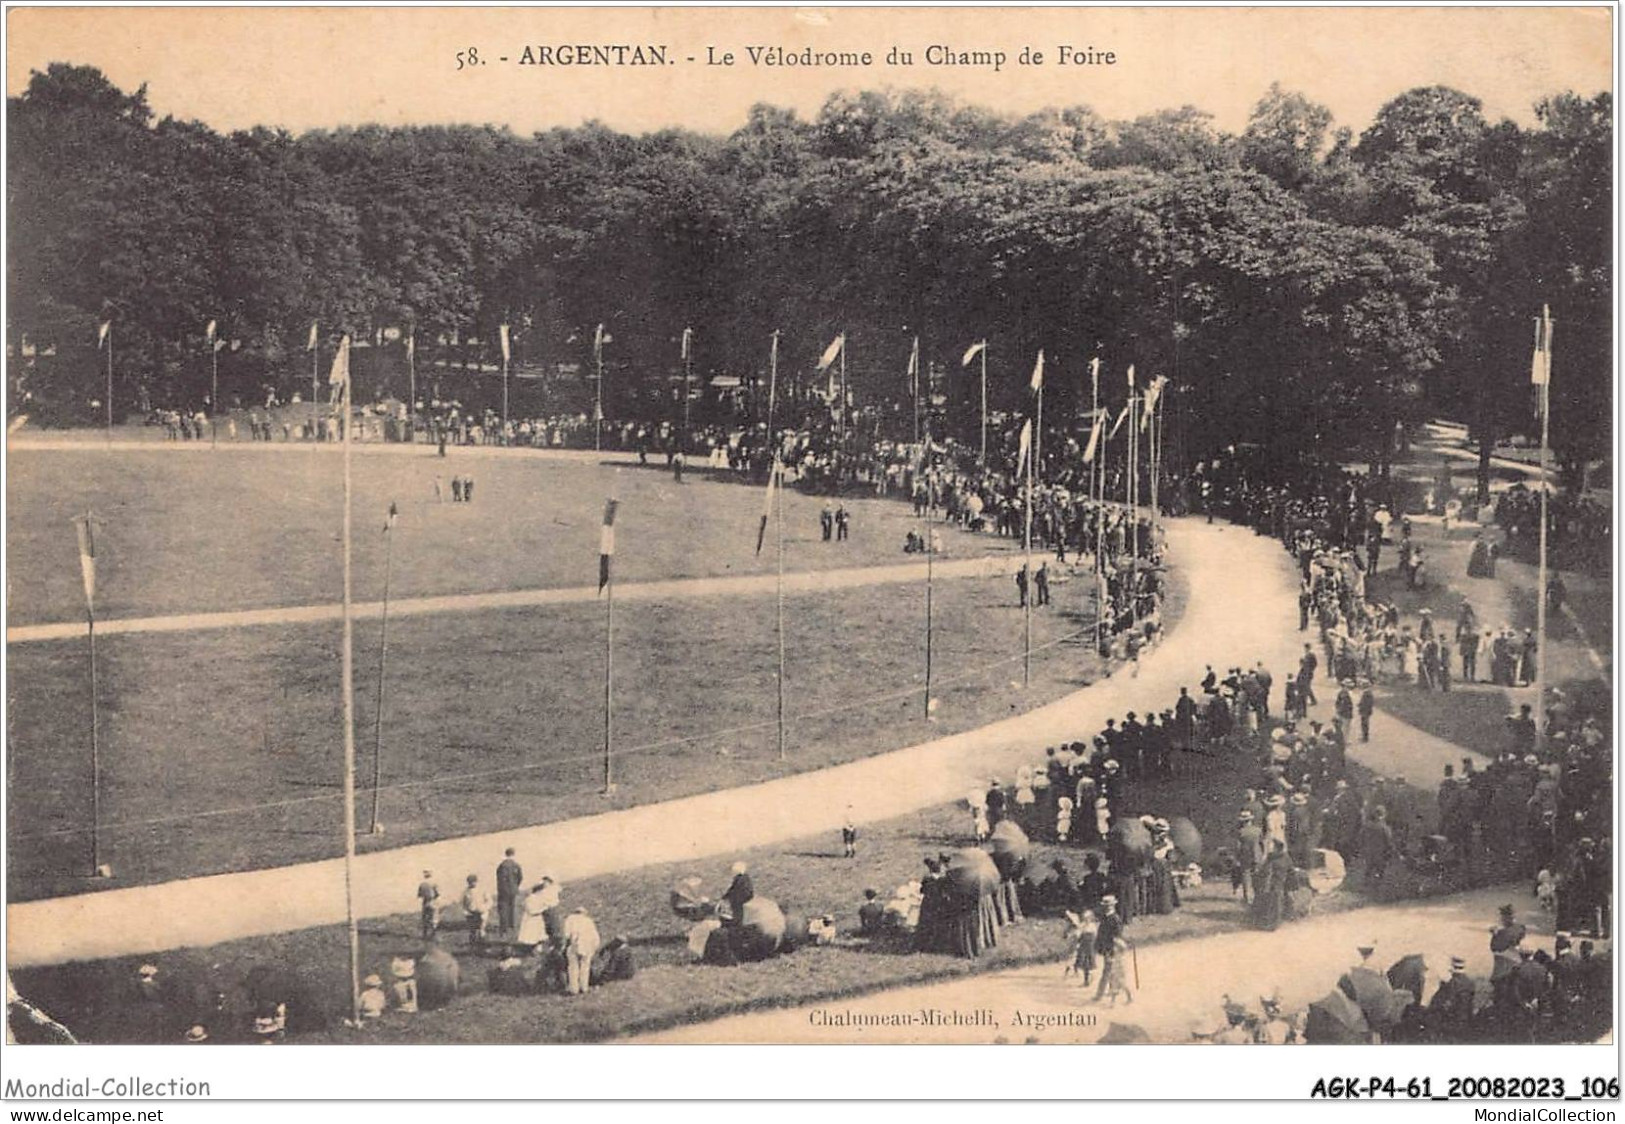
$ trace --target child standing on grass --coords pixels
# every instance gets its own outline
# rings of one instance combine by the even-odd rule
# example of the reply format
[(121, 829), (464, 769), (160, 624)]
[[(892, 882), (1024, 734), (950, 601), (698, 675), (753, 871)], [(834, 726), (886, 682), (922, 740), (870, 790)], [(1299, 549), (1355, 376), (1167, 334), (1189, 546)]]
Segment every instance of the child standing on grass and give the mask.
[(849, 812), (842, 828), (842, 840), (844, 857), (850, 859), (856, 857), (856, 846), (858, 834), (857, 829)]

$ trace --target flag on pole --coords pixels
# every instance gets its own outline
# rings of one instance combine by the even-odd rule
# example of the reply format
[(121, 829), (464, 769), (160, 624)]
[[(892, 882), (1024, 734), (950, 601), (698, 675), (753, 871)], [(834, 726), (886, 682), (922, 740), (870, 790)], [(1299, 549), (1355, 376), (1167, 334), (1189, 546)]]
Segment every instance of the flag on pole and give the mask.
[(1043, 384), (1044, 356), (1042, 349), (1038, 353), (1030, 384), (1030, 389), (1034, 394), (1041, 390)]
[(104, 321), (99, 325), (97, 343), (98, 350), (101, 350), (106, 343), (110, 333), (111, 327), (111, 320)]
[(1025, 474), (1032, 440), (1032, 422), (1029, 418), (1024, 424), (1020, 434), (1017, 473), (1018, 478)]
[(93, 530), (89, 514), (75, 521), (78, 534), (79, 552), (83, 582), (87, 605), (87, 612), (93, 612), (95, 585), (95, 550)]
[(1538, 386), (1549, 384), (1551, 369), (1551, 344), (1553, 328), (1548, 306), (1543, 306), (1543, 315), (1536, 319), (1534, 349), (1531, 368), (1531, 384)]
[(1119, 430), (1128, 416), (1130, 407), (1126, 405), (1122, 410), (1107, 437), (1108, 442), (1116, 437)]
[(216, 320), (211, 319), (206, 326), (206, 339), (211, 342), (215, 340), (216, 336), (217, 324)]
[(511, 360), (510, 329), (507, 323), (499, 325), (499, 336), (502, 356), (505, 364)]
[(988, 342), (984, 339), (970, 346), (964, 354), (962, 360), (962, 367), (967, 366), (979, 355), (984, 351)]
[(691, 327), (685, 327), (682, 334), (681, 343), (681, 359), (686, 362), (691, 358), (692, 337), (693, 333)]
[(317, 349), (318, 345), (318, 322), (313, 319), (310, 329), (307, 342), (307, 351), (313, 351)]
[(844, 332), (836, 337), (824, 352), (815, 369), (821, 372), (829, 368), (841, 354), (844, 349), (845, 336)]
[(1131, 395), (1135, 386), (1135, 367), (1131, 363), (1127, 370), (1127, 382)]
[(1159, 376), (1149, 384), (1143, 399), (1142, 415), (1140, 420), (1141, 430), (1144, 431), (1149, 427), (1150, 421), (1161, 393), (1168, 380), (1165, 376)]
[(1096, 413), (1091, 429), (1088, 443), (1083, 454), (1083, 463), (1090, 464), (1094, 459), (1101, 434), (1104, 427), (1105, 411)]
[(919, 397), (919, 340), (917, 335), (914, 339), (908, 364), (908, 373), (911, 395), (916, 401)]
[(610, 497), (606, 502), (601, 537), (598, 591), (602, 593), (610, 579), (610, 568), (614, 550), (614, 520), (619, 501)]
[(348, 383), (350, 376), (350, 356), (351, 340), (347, 333), (342, 338), (341, 343), (335, 353), (330, 371), (329, 385), (336, 388), (342, 388)]
[(782, 470), (777, 456), (774, 457), (766, 490), (766, 499), (760, 519), (756, 544), (756, 554), (759, 556), (763, 548), (766, 531), (773, 506), (779, 474)]
[(409, 331), (406, 336), (405, 341), (406, 356), (410, 359), (415, 357), (415, 331)]

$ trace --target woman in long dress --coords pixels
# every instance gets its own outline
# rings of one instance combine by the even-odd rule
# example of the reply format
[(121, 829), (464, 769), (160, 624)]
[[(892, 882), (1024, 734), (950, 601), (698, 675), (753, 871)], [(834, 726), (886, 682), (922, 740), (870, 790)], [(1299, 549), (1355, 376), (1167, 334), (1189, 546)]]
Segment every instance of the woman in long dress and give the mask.
[(521, 903), (521, 917), (515, 940), (516, 945), (534, 948), (546, 942), (549, 937), (546, 920), (547, 911), (558, 905), (560, 900), (559, 887), (548, 878), (532, 887)]

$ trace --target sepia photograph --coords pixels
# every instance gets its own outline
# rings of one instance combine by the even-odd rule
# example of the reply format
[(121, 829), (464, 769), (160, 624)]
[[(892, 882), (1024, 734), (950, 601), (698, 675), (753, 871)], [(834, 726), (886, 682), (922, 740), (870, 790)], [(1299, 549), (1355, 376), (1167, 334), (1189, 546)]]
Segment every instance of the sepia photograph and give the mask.
[[(1615, 8), (1503, 7), (785, 7), (509, 8), (12, 6), (6, 10), (5, 941), (9, 1045), (501, 1046), (518, 1044), (1575, 1046), (1614, 1042)], [(1411, 1098), (1618, 1098), (1614, 1047), (1594, 1081), (1509, 1061), (1435, 1073)], [(189, 1098), (221, 1091), (99, 1079), (7, 1084), (6, 1099)]]

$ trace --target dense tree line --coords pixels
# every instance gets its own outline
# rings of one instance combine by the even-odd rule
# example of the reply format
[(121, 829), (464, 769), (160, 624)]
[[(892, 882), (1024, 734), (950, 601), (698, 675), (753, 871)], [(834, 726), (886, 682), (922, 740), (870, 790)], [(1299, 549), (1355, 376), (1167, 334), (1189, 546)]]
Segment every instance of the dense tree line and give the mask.
[(1305, 97), (1272, 86), (1237, 137), (1193, 107), (1111, 122), (1080, 106), (1011, 118), (921, 91), (837, 93), (811, 121), (763, 104), (726, 138), (672, 130), (632, 137), (593, 123), (524, 137), (494, 127), (353, 128), (294, 136), (264, 127), (223, 136), (195, 122), (155, 118), (144, 92), (123, 93), (94, 69), (54, 63), (9, 103), (10, 346), (37, 414), (70, 420), (86, 409), (97, 388), (96, 325), (114, 319), (119, 401), (182, 405), (208, 393), (205, 323), (218, 320), (235, 387), (309, 378), (306, 336), (314, 319), (327, 347), (344, 331), (372, 344), (381, 391), (404, 361), (399, 330), (414, 327), (420, 362), (473, 348), (491, 363), (498, 323), (511, 323), (521, 365), (588, 364), (594, 325), (605, 324), (621, 414), (669, 401), (683, 326), (696, 328), (695, 371), (755, 377), (765, 368), (769, 332), (783, 329), (782, 373), (804, 384), (823, 344), (846, 331), (851, 385), (858, 400), (907, 408), (909, 340), (917, 333), (951, 403), (964, 399), (958, 353), (987, 336), (995, 404), (1018, 404), (1036, 350), (1046, 350), (1057, 418), (1086, 400), (1088, 358), (1102, 356), (1110, 400), (1122, 401), (1124, 366), (1173, 378), (1179, 412), (1225, 424), (1186, 427), (1191, 441), (1357, 451), (1382, 462), (1396, 426), (1440, 413), (1469, 420), (1487, 442), (1533, 424), (1527, 369), (1535, 314), (1547, 302), (1557, 320), (1554, 432), (1561, 456), (1575, 462), (1607, 448), (1610, 385), (1611, 97), (1562, 94), (1540, 103), (1536, 128), (1486, 120), (1476, 98), (1439, 86), (1401, 93), (1358, 136)]

